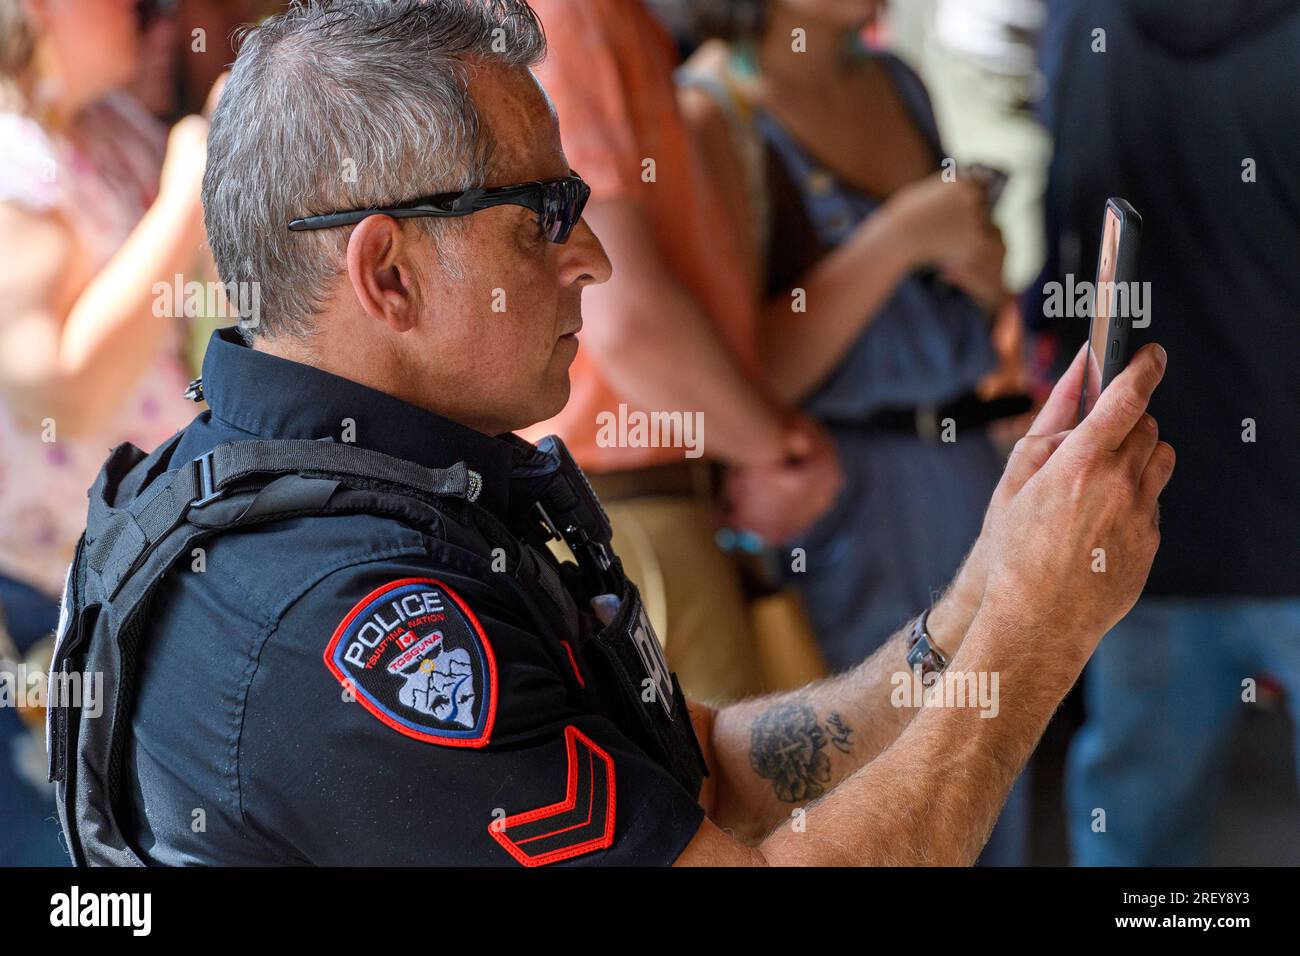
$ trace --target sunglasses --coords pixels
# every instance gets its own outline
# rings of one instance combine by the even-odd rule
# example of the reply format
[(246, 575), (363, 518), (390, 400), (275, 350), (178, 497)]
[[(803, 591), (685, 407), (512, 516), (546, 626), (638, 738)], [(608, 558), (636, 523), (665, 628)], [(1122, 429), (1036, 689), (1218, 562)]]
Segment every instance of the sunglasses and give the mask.
[(550, 242), (564, 244), (579, 221), (590, 194), (590, 187), (572, 170), (568, 177), (492, 188), (477, 188), (428, 196), (393, 206), (346, 211), (294, 219), (287, 227), (293, 231), (317, 230), (356, 224), (373, 215), (386, 215), (396, 218), (453, 218), (467, 216), (484, 209), (504, 205), (518, 205), (537, 213), (541, 235)]

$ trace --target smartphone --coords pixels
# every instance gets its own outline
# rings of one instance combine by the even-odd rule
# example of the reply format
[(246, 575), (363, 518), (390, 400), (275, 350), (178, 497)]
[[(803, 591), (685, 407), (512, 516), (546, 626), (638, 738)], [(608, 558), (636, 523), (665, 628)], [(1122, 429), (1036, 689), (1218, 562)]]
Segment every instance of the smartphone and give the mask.
[(1079, 399), (1079, 421), (1083, 419), (1092, 408), (1101, 392), (1125, 366), (1129, 359), (1130, 302), (1135, 291), (1137, 257), (1142, 225), (1142, 218), (1128, 202), (1120, 198), (1109, 198), (1106, 205), (1092, 300), (1093, 304), (1084, 377)]

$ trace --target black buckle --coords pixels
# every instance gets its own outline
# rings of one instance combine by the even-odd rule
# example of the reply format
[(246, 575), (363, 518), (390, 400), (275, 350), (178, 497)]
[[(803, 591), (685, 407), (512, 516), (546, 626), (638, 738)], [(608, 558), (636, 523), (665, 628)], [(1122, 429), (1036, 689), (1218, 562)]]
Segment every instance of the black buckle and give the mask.
[(207, 451), (193, 460), (197, 470), (200, 497), (191, 502), (191, 507), (200, 507), (220, 497), (222, 492), (215, 485), (212, 461), (214, 451)]

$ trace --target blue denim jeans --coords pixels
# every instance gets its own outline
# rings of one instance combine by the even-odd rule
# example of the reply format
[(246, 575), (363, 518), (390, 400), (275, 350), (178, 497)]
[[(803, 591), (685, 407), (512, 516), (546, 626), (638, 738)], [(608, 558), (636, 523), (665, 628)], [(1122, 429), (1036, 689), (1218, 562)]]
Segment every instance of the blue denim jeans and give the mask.
[[(69, 866), (69, 856), (62, 846), (51, 785), (36, 785), (16, 770), (20, 750), (31, 747), (33, 738), (12, 707), (0, 707), (0, 862), (0, 866)], [(22, 583), (0, 576), (0, 609), (11, 636), (21, 652), (52, 631), (57, 622), (58, 609), (55, 601)]]
[[(1066, 797), (1069, 835), (1074, 862), (1080, 865), (1175, 866), (1203, 863), (1207, 822), (1226, 782), (1225, 750), (1243, 705), (1244, 681), (1266, 673), (1283, 682), (1292, 718), (1300, 727), (1300, 599), (1183, 599), (1145, 598), (1104, 639), (1085, 673), (1086, 723), (1073, 742), (1067, 764)], [(1093, 829), (1097, 809), (1105, 811), (1105, 832)]]

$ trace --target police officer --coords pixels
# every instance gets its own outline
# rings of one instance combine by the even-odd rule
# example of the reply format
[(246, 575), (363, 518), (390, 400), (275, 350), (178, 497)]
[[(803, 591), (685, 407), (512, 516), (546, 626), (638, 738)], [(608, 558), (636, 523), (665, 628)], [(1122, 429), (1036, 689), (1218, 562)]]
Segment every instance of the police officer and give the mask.
[[(264, 24), (246, 39), (212, 126), (204, 199), (210, 242), (233, 301), (254, 281), (262, 303), (212, 340), (198, 385), (210, 408), (153, 454), (117, 448), (91, 491), (88, 526), (70, 575), (53, 679), (103, 678), (97, 709), (72, 694), (51, 709), (51, 774), (59, 783), (61, 821), (76, 862), (118, 864), (634, 864), (972, 862), (1017, 771), (1101, 635), (1136, 599), (1156, 546), (1155, 507), (1173, 458), (1142, 411), (1164, 368), (1157, 348), (1140, 354), (1085, 423), (1066, 436), (1083, 365), (1077, 361), (1012, 459), (973, 553), (945, 596), (856, 670), (800, 691), (715, 710), (685, 702), (609, 543), (610, 526), (561, 444), (496, 437), (553, 415), (566, 401), (584, 288), (610, 275), (605, 252), (580, 217), (588, 190), (566, 164), (553, 113), (528, 69), (544, 52), (540, 30), (524, 4), (459, 0), (387, 5), (345, 0), (297, 8)], [(1000, 675), (991, 700), (925, 708), (900, 696), (911, 676)], [(1090, 573), (1094, 548), (1107, 551), (1107, 574)], [(819, 797), (794, 826), (773, 828)]]

